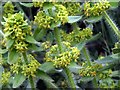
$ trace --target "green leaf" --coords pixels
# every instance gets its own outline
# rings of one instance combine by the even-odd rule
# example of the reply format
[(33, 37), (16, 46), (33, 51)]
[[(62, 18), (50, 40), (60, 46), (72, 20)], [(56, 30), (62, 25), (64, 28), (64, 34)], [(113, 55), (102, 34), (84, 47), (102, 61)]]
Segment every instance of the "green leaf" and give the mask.
[(49, 87), (50, 89), (53, 88), (59, 90), (58, 88), (54, 83), (50, 82), (44, 81), (48, 89)]
[(13, 46), (14, 40), (13, 39), (9, 39), (8, 41), (7, 39), (6, 45), (7, 49), (11, 48), (12, 44)]
[(54, 39), (54, 36), (52, 32), (49, 32), (47, 36), (47, 41), (50, 41), (52, 43)]
[(25, 39), (27, 42), (35, 44), (41, 44), (35, 40), (33, 36), (31, 36), (27, 35)]
[(6, 22), (1, 22), (2, 25), (5, 25)]
[(51, 3), (46, 3), (48, 2), (44, 3), (43, 10), (44, 11), (45, 11), (52, 8), (53, 6), (53, 4)]
[(43, 29), (40, 30), (38, 27), (35, 31), (34, 36), (37, 41), (41, 40), (46, 34), (47, 32), (47, 30)]
[(0, 47), (0, 54), (3, 54), (7, 52), (9, 50), (5, 49), (1, 49)]
[(80, 20), (81, 18), (82, 20), (82, 16), (68, 16), (68, 23), (74, 23)]
[(120, 61), (120, 53), (116, 53), (118, 54), (113, 54), (105, 57), (101, 59), (96, 60), (95, 62), (103, 64), (112, 63), (110, 64), (119, 63)]
[(37, 72), (37, 76), (41, 79), (48, 82), (53, 82), (54, 80), (48, 75), (43, 71), (39, 70)]
[(31, 45), (27, 48), (33, 51), (38, 52), (43, 51), (43, 48), (37, 46), (33, 44)]
[(7, 18), (3, 16), (3, 18), (5, 21), (6, 22), (7, 22)]
[(82, 67), (78, 65), (74, 62), (71, 62), (69, 66), (68, 67), (72, 72), (76, 73), (80, 72), (79, 71)]
[(91, 17), (84, 20), (87, 21), (89, 23), (95, 23), (101, 20), (102, 18), (102, 14), (101, 16)]
[(13, 88), (17, 88), (18, 87), (24, 82), (26, 78), (23, 74), (19, 73), (17, 74), (16, 75), (13, 81)]
[(102, 36), (102, 33), (101, 32), (93, 36), (89, 39), (86, 41), (89, 42), (94, 41), (98, 39)]
[(13, 64), (13, 63), (17, 62), (17, 61), (19, 57), (19, 53), (15, 50), (11, 50), (13, 51), (9, 51), (8, 54), (8, 62), (9, 64)]
[(110, 5), (110, 9), (114, 9), (118, 7), (119, 5), (119, 3), (117, 2), (109, 2), (111, 6)]
[(20, 2), (20, 4), (26, 7), (33, 7), (33, 3), (24, 3)]
[(43, 63), (39, 69), (45, 72), (50, 72), (50, 71), (55, 69), (52, 62), (45, 62), (44, 65)]
[(79, 80), (83, 82), (88, 82), (93, 80), (95, 78), (93, 77), (83, 77)]
[(52, 23), (51, 27), (49, 28), (53, 30), (56, 26), (57, 27), (61, 26), (61, 21), (57, 21), (56, 23)]
[(119, 77), (120, 79), (120, 70), (116, 70), (118, 71), (113, 71), (111, 75), (109, 76), (114, 77)]
[(11, 32), (6, 32), (4, 35), (4, 37), (7, 37), (13, 33)]
[(85, 46), (86, 42), (81, 42), (75, 45), (75, 48), (76, 46), (79, 50), (83, 50), (81, 49)]

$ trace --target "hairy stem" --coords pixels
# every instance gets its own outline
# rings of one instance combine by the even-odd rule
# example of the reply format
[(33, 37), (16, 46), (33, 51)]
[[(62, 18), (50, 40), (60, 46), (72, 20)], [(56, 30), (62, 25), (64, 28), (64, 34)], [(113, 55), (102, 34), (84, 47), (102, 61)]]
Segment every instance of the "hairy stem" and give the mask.
[[(35, 89), (34, 81), (32, 77), (29, 78), (29, 79), (32, 90), (36, 90)], [(22, 55), (27, 66), (28, 62), (27, 53), (25, 52), (23, 53), (22, 54)]]
[(108, 23), (112, 28), (115, 33), (120, 40), (120, 33), (118, 27), (116, 25), (105, 11), (103, 14), (105, 18)]
[(57, 28), (54, 29), (54, 34), (59, 48), (60, 52), (63, 52), (61, 40), (60, 32), (61, 31)]
[(88, 65), (91, 66), (92, 65), (91, 62), (87, 49), (84, 47), (83, 50), (84, 55), (86, 58)]
[(75, 82), (74, 82), (71, 71), (70, 72), (69, 68), (64, 68), (64, 70), (67, 76), (67, 81), (69, 84), (70, 88), (73, 88), (71, 89), (76, 90), (75, 88), (76, 88)]
[[(83, 49), (83, 51), (84, 55), (87, 61), (88, 66), (92, 66), (92, 65), (89, 54), (85, 46)], [(93, 82), (94, 87), (97, 88), (98, 88), (96, 77), (94, 77)]]
[[(71, 88), (74, 90), (76, 87), (76, 86), (73, 79), (71, 71), (70, 72), (69, 68), (65, 67), (67, 68), (64, 68), (64, 70), (67, 76), (68, 83), (69, 83)], [(54, 29), (54, 34), (59, 48), (59, 50), (62, 54), (63, 50), (61, 41), (60, 30), (57, 28)]]
[(35, 90), (35, 87), (33, 77), (29, 77), (29, 79), (32, 90)]

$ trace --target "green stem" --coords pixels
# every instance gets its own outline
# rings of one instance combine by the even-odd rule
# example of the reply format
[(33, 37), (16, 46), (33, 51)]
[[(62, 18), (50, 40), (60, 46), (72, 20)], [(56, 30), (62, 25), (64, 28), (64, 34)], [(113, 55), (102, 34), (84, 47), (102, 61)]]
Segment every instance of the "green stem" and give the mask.
[(29, 78), (29, 79), (31, 86), (32, 90), (36, 90), (35, 89), (34, 81), (32, 77)]
[[(32, 90), (36, 90), (35, 89), (34, 81), (32, 77), (29, 78), (29, 79), (31, 86)], [(25, 52), (23, 53), (22, 54), (22, 55), (27, 66), (28, 62), (27, 53)]]
[(117, 26), (116, 25), (105, 11), (103, 14), (103, 16), (104, 16), (106, 20), (112, 28), (113, 29), (115, 33), (118, 37), (120, 40), (120, 32)]
[[(88, 66), (92, 66), (92, 65), (89, 54), (85, 46), (83, 49), (83, 51), (84, 55), (87, 61)], [(93, 82), (95, 88), (98, 88), (96, 77), (94, 77)]]
[(89, 66), (92, 66), (91, 61), (87, 50), (84, 46), (83, 51), (84, 55), (86, 58), (87, 62)]
[[(69, 83), (71, 88), (74, 90), (76, 87), (76, 86), (73, 79), (71, 71), (70, 72), (69, 68), (64, 68), (64, 70), (68, 78), (67, 77), (68, 83)], [(60, 30), (57, 28), (54, 29), (54, 34), (59, 48), (59, 50), (62, 54), (63, 50), (61, 40), (60, 34)]]
[(27, 66), (28, 62), (27, 53), (25, 52), (23, 53), (22, 54), (23, 58)]
[(60, 32), (61, 31), (57, 28), (54, 29), (54, 34), (59, 48), (60, 52), (63, 52), (61, 40)]
[(78, 33), (80, 28), (78, 27), (77, 23), (73, 23), (73, 31), (74, 29), (76, 33)]
[(71, 89), (75, 90), (76, 86), (72, 76), (71, 70), (70, 72), (69, 68), (64, 68), (65, 74), (66, 72), (68, 82), (70, 85), (69, 84), (70, 88), (73, 88)]

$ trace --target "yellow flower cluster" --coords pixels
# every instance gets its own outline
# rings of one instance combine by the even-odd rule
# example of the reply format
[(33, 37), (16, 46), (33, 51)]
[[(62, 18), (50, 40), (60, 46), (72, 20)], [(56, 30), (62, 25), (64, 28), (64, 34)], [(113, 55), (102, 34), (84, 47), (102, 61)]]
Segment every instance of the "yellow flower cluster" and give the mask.
[(58, 45), (53, 45), (50, 49), (50, 51), (46, 53), (45, 58), (45, 59), (48, 63), (49, 61), (52, 62), (53, 62), (54, 66), (57, 68), (62, 68), (66, 67), (73, 61), (75, 61), (76, 62), (79, 57), (80, 53), (80, 51), (75, 47), (71, 47), (70, 43), (66, 42), (62, 42), (64, 51), (61, 53), (59, 52)]
[(59, 21), (63, 24), (67, 22), (68, 20), (68, 13), (66, 8), (62, 5), (58, 4), (54, 4), (55, 8), (54, 16), (51, 16), (45, 13), (47, 12), (43, 11), (39, 11), (35, 17), (35, 18), (34, 22), (41, 28), (49, 29), (51, 26), (51, 25), (55, 23), (56, 24), (58, 24), (58, 20)]
[(6, 17), (8, 17), (8, 14), (13, 14), (14, 12), (14, 7), (11, 1), (8, 1), (8, 3), (7, 1), (3, 7), (3, 15)]
[(41, 1), (37, 0), (32, 0), (33, 2), (33, 6), (36, 7), (41, 7), (39, 8), (43, 7), (44, 1), (42, 0)]
[(66, 7), (66, 8), (68, 12), (68, 15), (71, 16), (79, 14), (80, 12), (81, 6), (80, 8), (80, 3), (74, 2), (66, 2), (62, 4)]
[(26, 51), (27, 49), (28, 44), (25, 40), (26, 35), (32, 35), (31, 28), (32, 27), (28, 25), (27, 21), (24, 21), (24, 18), (22, 13), (16, 13), (8, 17), (4, 25), (4, 30), (3, 30), (5, 34), (8, 34), (5, 39), (6, 41), (11, 39), (15, 40), (14, 43), (13, 47), (17, 50), (17, 51), (22, 52)]
[(79, 74), (84, 77), (87, 76), (93, 76), (91, 77), (97, 76), (98, 72), (97, 74), (97, 70), (101, 69), (102, 67), (102, 65), (100, 64), (95, 64), (91, 66), (86, 65), (86, 63), (84, 63), (82, 64), (83, 68), (81, 69), (80, 70)]
[(10, 66), (10, 70), (12, 74), (19, 74), (17, 73), (21, 72), (26, 76), (29, 78), (30, 76), (35, 77), (36, 70), (38, 69), (41, 64), (31, 55), (28, 55), (29, 63), (27, 64), (23, 64), (23, 61), (22, 63), (21, 58), (19, 59), (17, 63), (15, 63)]
[(39, 11), (35, 17), (34, 23), (35, 21), (36, 25), (37, 23), (39, 27), (42, 28), (50, 28), (51, 24), (53, 20), (53, 17), (48, 16), (44, 11)]
[(46, 41), (42, 43), (41, 46), (45, 51), (47, 49), (50, 48), (51, 44), (50, 41)]
[(40, 65), (41, 65), (34, 57), (30, 55), (29, 58), (30, 56), (31, 60), (29, 64), (27, 65), (25, 65), (21, 66), (22, 72), (23, 74), (29, 78), (30, 76), (35, 77), (36, 72)]
[(88, 2), (87, 1), (84, 5), (84, 14), (87, 16), (97, 16), (101, 15), (104, 11), (108, 9), (110, 6), (109, 2), (105, 0), (101, 1), (97, 3), (95, 3), (92, 7), (91, 4)]
[(117, 86), (114, 81), (113, 79), (109, 78), (101, 80), (100, 80), (98, 85), (99, 85), (100, 88), (118, 88), (115, 86)]
[(114, 48), (119, 49), (120, 47), (120, 43), (118, 42), (116, 42)]
[(55, 4), (55, 9), (56, 7), (55, 14), (56, 12), (55, 21), (54, 19), (55, 23), (57, 21), (61, 21), (62, 24), (65, 24), (68, 20), (68, 13), (66, 7), (62, 6), (64, 5), (59, 4)]
[(21, 57), (19, 57), (16, 63), (12, 64), (10, 67), (10, 72), (13, 74), (18, 74), (21, 69), (22, 61), (21, 62)]
[(2, 84), (7, 84), (9, 81), (10, 76), (10, 72), (3, 72), (2, 75), (2, 77), (0, 81)]
[(108, 70), (106, 70), (99, 74), (98, 76), (100, 79), (104, 79), (110, 77), (110, 75), (112, 72), (112, 70), (110, 69)]
[(63, 31), (61, 31), (61, 34), (64, 41), (67, 41), (71, 43), (72, 44), (81, 42), (88, 39), (92, 37), (92, 33), (93, 34), (91, 29), (90, 28), (86, 28), (81, 31), (76, 32), (76, 30), (73, 30), (71, 33), (67, 34)]

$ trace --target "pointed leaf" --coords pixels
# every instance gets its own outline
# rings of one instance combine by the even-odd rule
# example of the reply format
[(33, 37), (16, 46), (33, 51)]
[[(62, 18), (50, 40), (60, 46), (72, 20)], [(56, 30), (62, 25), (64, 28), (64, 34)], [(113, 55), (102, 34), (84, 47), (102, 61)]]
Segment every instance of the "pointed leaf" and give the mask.
[(3, 54), (7, 52), (9, 50), (5, 49), (0, 49), (0, 54)]
[[(43, 29), (40, 30), (39, 32), (38, 31), (36, 31), (37, 34), (34, 35), (35, 39), (38, 41), (41, 40), (46, 35), (47, 32), (47, 30)], [(37, 29), (38, 30), (38, 29)], [(38, 33), (37, 32), (38, 32)]]
[(42, 80), (49, 82), (53, 82), (54, 80), (48, 75), (44, 72), (40, 70), (37, 71), (37, 76)]
[(20, 2), (20, 4), (26, 7), (33, 7), (33, 3), (24, 3)]
[(44, 49), (40, 47), (33, 44), (29, 46), (28, 49), (33, 50), (31, 51), (39, 52), (44, 50)]
[(83, 77), (79, 80), (83, 82), (88, 82), (93, 80), (95, 78), (93, 77)]
[(69, 66), (68, 67), (72, 72), (77, 73), (78, 73), (78, 72), (82, 67), (78, 65), (74, 62), (71, 62)]
[(33, 36), (31, 36), (27, 35), (25, 39), (27, 42), (35, 44), (39, 44), (40, 43), (36, 41)]
[(6, 22), (7, 22), (7, 18), (3, 16), (3, 18), (5, 21)]
[(91, 17), (85, 20), (86, 21), (89, 23), (94, 23), (100, 21), (102, 18), (102, 16), (97, 16), (95, 17)]
[(118, 7), (119, 6), (119, 2), (109, 2), (111, 6), (109, 7), (112, 9), (114, 9)]
[(82, 20), (82, 16), (68, 16), (68, 23), (74, 23), (80, 20), (81, 18)]
[(13, 63), (17, 62), (17, 61), (19, 57), (19, 53), (15, 50), (11, 50), (13, 51), (9, 51), (8, 56), (8, 62), (9, 64), (13, 64)]
[(18, 87), (24, 82), (26, 78), (23, 74), (19, 73), (18, 73), (15, 77), (13, 81), (13, 88), (17, 88)]
[(44, 3), (44, 5), (43, 10), (46, 11), (48, 9), (50, 9), (54, 6), (53, 3), (46, 3), (48, 2)]
[(89, 39), (86, 41), (89, 42), (94, 41), (98, 39), (102, 36), (102, 33), (99, 33), (93, 36)]
[(13, 39), (9, 39), (8, 41), (7, 39), (6, 45), (7, 49), (11, 48), (12, 44), (13, 46), (14, 40)]
[(111, 75), (109, 76), (114, 77), (119, 77), (120, 79), (120, 70), (116, 70), (118, 71), (113, 71)]
[(76, 46), (79, 50), (83, 50), (81, 49), (85, 46), (86, 42), (81, 42), (75, 45), (75, 48)]
[(120, 53), (116, 53), (118, 54), (113, 54), (108, 56), (101, 59), (96, 60), (95, 62), (103, 64), (111, 63), (112, 64), (120, 62)]
[(44, 65), (43, 63), (39, 69), (45, 72), (50, 72), (50, 71), (55, 69), (52, 62), (45, 62)]
[(7, 37), (13, 33), (11, 32), (6, 32), (4, 35), (4, 37)]
[(49, 88), (53, 88), (58, 90), (58, 88), (54, 83), (50, 82), (44, 81), (48, 89)]

